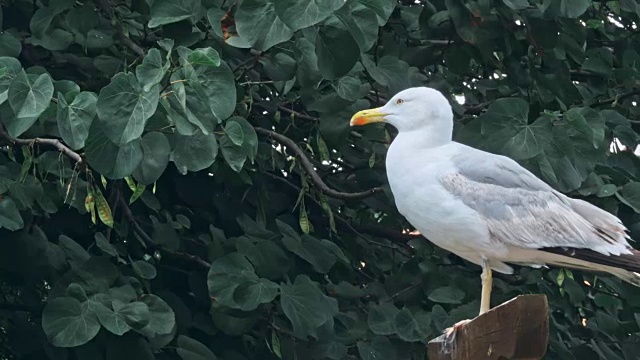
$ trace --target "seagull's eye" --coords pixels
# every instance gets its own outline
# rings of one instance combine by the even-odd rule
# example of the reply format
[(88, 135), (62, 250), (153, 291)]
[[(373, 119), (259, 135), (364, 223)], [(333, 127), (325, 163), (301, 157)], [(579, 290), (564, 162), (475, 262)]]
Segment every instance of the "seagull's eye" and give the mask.
[(401, 99), (397, 99), (396, 104), (398, 105), (400, 105), (405, 101)]

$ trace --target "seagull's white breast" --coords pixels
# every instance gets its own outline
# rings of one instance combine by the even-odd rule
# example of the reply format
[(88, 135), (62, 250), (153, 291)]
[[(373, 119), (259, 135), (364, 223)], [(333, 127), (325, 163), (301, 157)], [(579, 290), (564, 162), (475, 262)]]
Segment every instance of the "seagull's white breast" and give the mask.
[(388, 180), (399, 212), (418, 230), (428, 239), (439, 246), (473, 262), (478, 262), (483, 255), (489, 258), (499, 257), (507, 251), (491, 242), (487, 226), (478, 214), (449, 192), (441, 185), (440, 178), (456, 172), (456, 168), (450, 160), (450, 156), (460, 150), (457, 143), (453, 143), (433, 148), (419, 148), (411, 146), (412, 142), (396, 138), (389, 149), (386, 162)]

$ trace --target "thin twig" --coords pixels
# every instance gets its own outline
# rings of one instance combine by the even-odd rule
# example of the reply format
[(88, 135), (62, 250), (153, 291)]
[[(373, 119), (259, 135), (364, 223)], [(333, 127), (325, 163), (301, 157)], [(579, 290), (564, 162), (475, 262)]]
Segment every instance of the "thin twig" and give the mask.
[(306, 120), (315, 121), (320, 121), (320, 119), (303, 113), (298, 112), (292, 109), (290, 109), (282, 105), (278, 105), (278, 109), (293, 115), (296, 117)]
[(82, 157), (77, 153), (73, 151), (58, 139), (40, 138), (23, 139), (19, 138), (14, 138), (9, 135), (2, 125), (0, 125), (0, 137), (8, 141), (13, 145), (31, 145), (38, 144), (48, 146), (56, 149), (68, 157), (73, 160), (79, 165), (83, 163)]
[[(119, 196), (119, 201), (125, 217), (132, 225), (134, 230), (144, 241), (150, 248), (158, 248), (153, 240), (139, 224), (130, 208), (126, 202), (123, 196)], [(196, 264), (204, 270), (210, 270), (211, 264), (197, 256), (184, 252), (179, 252), (163, 251), (164, 254), (171, 257), (175, 257), (187, 260)]]
[(272, 84), (276, 82), (272, 80), (268, 80), (266, 81), (249, 81), (237, 84), (240, 86), (253, 85), (255, 85)]
[[(361, 237), (366, 240), (362, 233), (382, 238), (405, 248), (408, 250), (413, 250), (407, 243), (408, 241), (422, 237), (419, 235), (405, 234), (399, 231), (385, 228), (380, 226), (368, 224), (366, 225), (353, 225), (347, 220), (339, 215), (334, 213), (334, 217), (337, 221), (337, 225), (352, 231), (356, 235)], [(294, 190), (299, 193), (302, 189), (285, 178), (267, 172), (263, 172), (264, 175), (281, 182), (287, 185)], [(314, 197), (307, 193), (304, 195), (322, 210), (322, 204), (317, 201)]]
[(465, 114), (473, 115), (477, 115), (481, 113), (484, 109), (491, 105), (492, 101), (487, 101), (489, 102), (486, 102), (474, 105), (465, 106)]
[(391, 301), (397, 297), (421, 285), (423, 283), (421, 282), (417, 282), (395, 293), (384, 300), (383, 301), (383, 302), (387, 302)]
[(598, 101), (594, 102), (591, 106), (600, 106), (612, 104), (633, 96), (638, 95), (640, 95), (640, 88), (637, 88), (633, 90), (628, 92), (619, 94), (611, 98)]
[(155, 246), (153, 239), (144, 231), (135, 218), (133, 213), (128, 205), (125, 200), (121, 195), (118, 199), (123, 209), (123, 213), (126, 219), (130, 222), (133, 227), (135, 232), (142, 238), (147, 245)]
[(314, 168), (313, 165), (304, 152), (293, 140), (279, 133), (262, 128), (256, 127), (255, 129), (257, 133), (271, 138), (290, 149), (296, 156), (299, 160), (301, 165), (304, 170), (310, 177), (312, 182), (320, 191), (328, 196), (339, 199), (348, 200), (354, 200), (366, 198), (382, 191), (382, 187), (375, 187), (362, 192), (350, 193), (337, 191), (329, 187), (318, 174)]

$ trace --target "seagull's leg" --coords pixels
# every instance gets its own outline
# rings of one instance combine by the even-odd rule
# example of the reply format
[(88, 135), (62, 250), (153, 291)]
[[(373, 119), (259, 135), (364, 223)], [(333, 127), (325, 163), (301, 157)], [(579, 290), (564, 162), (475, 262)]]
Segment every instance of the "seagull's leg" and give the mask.
[[(482, 285), (480, 310), (479, 315), (486, 313), (490, 308), (490, 299), (492, 287), (492, 271), (489, 265), (487, 257), (482, 257), (482, 268), (481, 281)], [(458, 322), (449, 328), (445, 329), (444, 333), (448, 343), (452, 343), (455, 338), (455, 333), (458, 329), (462, 327), (471, 321), (471, 319), (466, 319)]]
[[(479, 315), (486, 313), (490, 308), (490, 301), (492, 286), (492, 271), (487, 258), (482, 256), (482, 268), (481, 281), (482, 285), (480, 310)], [(470, 319), (465, 319), (467, 320), (462, 320), (453, 325), (452, 327), (445, 329), (444, 333), (448, 343), (452, 343), (455, 338), (455, 333), (458, 329), (462, 327), (471, 321)]]
[(482, 287), (481, 298), (481, 302), (479, 315), (486, 313), (490, 308), (490, 302), (492, 287), (492, 272), (491, 268), (488, 263), (488, 259), (484, 256), (482, 259), (482, 268), (483, 270), (481, 276)]

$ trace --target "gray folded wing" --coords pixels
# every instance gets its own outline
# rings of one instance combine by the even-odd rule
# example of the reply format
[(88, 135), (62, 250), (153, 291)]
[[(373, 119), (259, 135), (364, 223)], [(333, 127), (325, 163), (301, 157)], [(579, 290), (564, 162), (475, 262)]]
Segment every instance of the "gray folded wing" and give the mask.
[(626, 231), (618, 218), (586, 202), (569, 198), (558, 192), (511, 159), (468, 148), (469, 150), (451, 157), (457, 171), (441, 179), (442, 185), (469, 207), (477, 212), (485, 222), (489, 230), (492, 241), (503, 244), (532, 249), (560, 247), (567, 248), (587, 248), (606, 255), (628, 253), (629, 246)]

